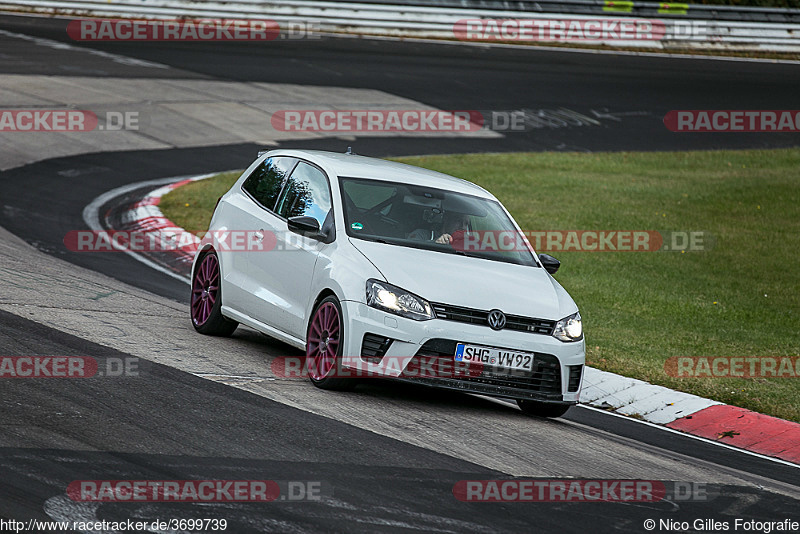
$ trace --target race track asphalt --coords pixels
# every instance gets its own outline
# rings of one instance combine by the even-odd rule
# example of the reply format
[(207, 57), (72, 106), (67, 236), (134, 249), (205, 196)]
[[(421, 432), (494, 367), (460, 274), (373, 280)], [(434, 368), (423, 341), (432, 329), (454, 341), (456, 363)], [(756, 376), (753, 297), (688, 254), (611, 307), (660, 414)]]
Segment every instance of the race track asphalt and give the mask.
[[(388, 384), (370, 384), (342, 402), (380, 419), (379, 406), (390, 404), (393, 417), (408, 419), (409, 427), (457, 428), (459, 420), (485, 416), (487, 425), (472, 432), (486, 443), (525, 443), (518, 455), (535, 464), (538, 453), (550, 478), (594, 470), (587, 458), (607, 447), (606, 473), (628, 473), (632, 468), (613, 451), (630, 450), (646, 460), (649, 474), (663, 467), (696, 483), (703, 472), (716, 484), (713, 500), (656, 504), (562, 503), (515, 504), (461, 503), (451, 495), (457, 480), (503, 478), (509, 473), (427, 446), (414, 445), (400, 431), (393, 437), (335, 415), (323, 416), (315, 391), (275, 389), (279, 394), (310, 395), (307, 410), (113, 348), (99, 337), (89, 340), (26, 318), (26, 306), (9, 305), (15, 312), (0, 311), (0, 355), (82, 355), (99, 360), (138, 357), (140, 376), (75, 380), (4, 379), (0, 393), (3, 409), (0, 418), (0, 518), (123, 518), (209, 517), (228, 518), (235, 532), (397, 531), (496, 532), (642, 532), (644, 519), (797, 519), (800, 479), (797, 469), (594, 411), (574, 408), (562, 422), (520, 419), (486, 401)], [(794, 109), (800, 80), (798, 65), (530, 51), (373, 40), (327, 38), (317, 41), (257, 44), (93, 43), (91, 48), (168, 65), (167, 71), (147, 71), (150, 76), (371, 88), (444, 109), (514, 110), (567, 108), (589, 116), (603, 116), (598, 125), (540, 128), (489, 139), (429, 138), (335, 138), (282, 141), (279, 146), (340, 150), (352, 143), (359, 153), (376, 156), (489, 151), (552, 150), (598, 151), (770, 148), (800, 145), (797, 134), (675, 134), (666, 130), (661, 119), (671, 109)], [(121, 254), (83, 254), (66, 251), (62, 242), (65, 232), (85, 228), (81, 211), (89, 201), (110, 189), (139, 181), (241, 168), (249, 164), (261, 146), (255, 142), (171, 149), (91, 153), (40, 161), (0, 172), (0, 225), (45, 254), (185, 305), (188, 287)], [(76, 479), (267, 479), (321, 481), (332, 493), (322, 502), (277, 502), (196, 506), (168, 504), (75, 504), (65, 496), (65, 487)], [(141, 77), (141, 68), (80, 55), (54, 62), (37, 47), (16, 45), (3, 49), (0, 73)], [(0, 16), (0, 29), (68, 43), (63, 20)], [(248, 355), (267, 358), (285, 351), (250, 334), (243, 334)], [(540, 442), (507, 431), (517, 425), (525, 436), (542, 435)], [(455, 439), (471, 434), (467, 427), (453, 432)], [(572, 436), (559, 451), (558, 436)]]

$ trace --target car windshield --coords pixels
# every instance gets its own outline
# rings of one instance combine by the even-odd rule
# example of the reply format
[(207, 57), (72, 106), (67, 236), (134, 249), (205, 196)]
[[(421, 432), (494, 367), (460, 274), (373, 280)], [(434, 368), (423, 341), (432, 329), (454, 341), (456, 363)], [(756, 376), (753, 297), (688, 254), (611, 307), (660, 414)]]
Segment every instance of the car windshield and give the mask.
[(340, 182), (344, 207), (346, 229), (349, 236), (359, 239), (375, 241), (401, 246), (462, 255), (529, 266), (538, 266), (528, 245), (497, 201), (430, 187), (368, 179), (341, 178)]

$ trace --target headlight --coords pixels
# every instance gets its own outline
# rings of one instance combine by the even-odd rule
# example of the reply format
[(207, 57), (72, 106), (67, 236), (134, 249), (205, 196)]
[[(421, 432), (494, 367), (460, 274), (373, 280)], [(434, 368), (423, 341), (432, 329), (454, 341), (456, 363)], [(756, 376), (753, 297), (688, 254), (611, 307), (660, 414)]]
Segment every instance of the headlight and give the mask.
[(434, 315), (430, 304), (423, 299), (402, 289), (387, 283), (371, 279), (366, 284), (366, 301), (368, 306), (383, 310), (391, 313), (419, 321), (433, 319)]
[(583, 336), (581, 315), (577, 312), (576, 313), (557, 322), (553, 334), (553, 336), (562, 341), (568, 342), (579, 341)]

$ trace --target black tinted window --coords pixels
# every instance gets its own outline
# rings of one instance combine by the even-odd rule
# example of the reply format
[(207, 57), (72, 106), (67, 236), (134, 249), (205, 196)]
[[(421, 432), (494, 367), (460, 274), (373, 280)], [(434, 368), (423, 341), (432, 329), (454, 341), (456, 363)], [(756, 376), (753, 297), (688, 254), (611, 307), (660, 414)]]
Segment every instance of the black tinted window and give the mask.
[(245, 181), (242, 187), (246, 191), (262, 205), (267, 208), (272, 210), (274, 208), (286, 177), (296, 161), (294, 158), (278, 157), (266, 159), (259, 167), (255, 169)]
[(276, 211), (281, 216), (287, 218), (298, 216), (307, 216), (314, 217), (322, 226), (331, 207), (331, 198), (327, 178), (320, 170), (304, 162), (300, 162), (290, 177)]
[(461, 254), (478, 258), (530, 266), (537, 266), (525, 237), (517, 228), (499, 203), (495, 200), (447, 190), (379, 180), (340, 178), (346, 231), (351, 237), (413, 248)]

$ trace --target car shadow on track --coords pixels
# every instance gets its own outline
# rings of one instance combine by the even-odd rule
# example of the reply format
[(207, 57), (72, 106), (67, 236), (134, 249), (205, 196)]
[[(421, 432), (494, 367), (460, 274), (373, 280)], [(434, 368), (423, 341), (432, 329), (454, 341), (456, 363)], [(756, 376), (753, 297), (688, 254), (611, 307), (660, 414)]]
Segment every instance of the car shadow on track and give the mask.
[[(444, 389), (387, 378), (371, 377), (360, 377), (353, 391), (345, 392), (325, 392), (335, 397), (341, 395), (347, 396), (356, 395), (383, 401), (401, 401), (407, 404), (409, 410), (435, 406), (445, 409), (466, 409), (474, 413), (488, 416), (516, 412), (522, 418), (530, 418), (519, 410), (513, 400), (489, 398), (485, 396)], [(269, 336), (241, 325), (232, 336), (236, 341), (263, 353), (262, 373), (256, 373), (262, 376), (274, 374), (279, 358), (291, 358), (301, 360), (305, 357), (305, 353), (298, 349)], [(309, 379), (304, 377), (294, 375), (285, 379), (300, 383), (309, 388), (314, 388)], [(536, 418), (542, 421), (558, 424), (558, 419)]]

